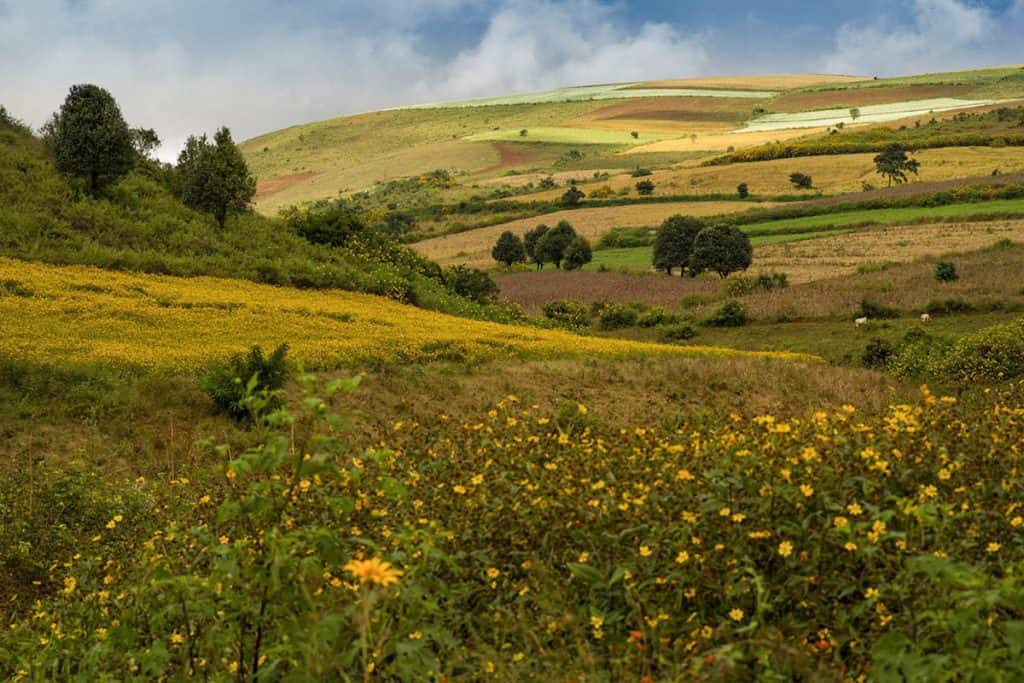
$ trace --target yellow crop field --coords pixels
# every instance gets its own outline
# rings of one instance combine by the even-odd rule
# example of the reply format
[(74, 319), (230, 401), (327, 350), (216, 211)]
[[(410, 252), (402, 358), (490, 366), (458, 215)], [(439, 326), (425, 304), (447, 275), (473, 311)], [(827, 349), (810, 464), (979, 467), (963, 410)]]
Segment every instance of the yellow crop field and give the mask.
[(760, 75), (686, 78), (644, 82), (635, 86), (641, 88), (697, 88), (751, 90), (785, 90), (829, 84), (848, 83), (870, 80), (868, 77), (856, 76), (821, 74), (776, 74), (774, 75)]
[[(422, 310), (374, 296), (339, 291), (303, 291), (219, 278), (182, 278), (118, 273), (82, 266), (52, 266), (0, 258), (0, 281), (9, 285), (0, 296), (0, 317), (4, 322), (0, 344), (0, 355), (27, 361), (63, 365), (90, 363), (190, 370), (258, 343), (266, 348), (288, 342), (294, 359), (312, 369), (334, 368), (365, 361), (400, 362), (439, 359), (478, 360), (540, 357), (602, 356), (615, 357), (651, 354), (687, 354), (710, 357), (740, 357), (752, 354), (708, 347), (680, 347), (584, 337), (565, 332), (474, 321)], [(765, 357), (813, 361), (814, 357), (795, 354), (760, 354)]]
[[(632, 227), (656, 225), (671, 215), (709, 216), (749, 210), (755, 206), (748, 202), (727, 202), (671, 202), (588, 208), (562, 211), (430, 239), (416, 243), (413, 247), (423, 255), (443, 265), (460, 264), (486, 267), (494, 265), (490, 251), (500, 235), (507, 230), (521, 235), (541, 223), (552, 226), (562, 220), (568, 220), (579, 234), (592, 241), (616, 227)], [(755, 205), (761, 209), (775, 204), (766, 202)]]
[(737, 149), (745, 149), (779, 141), (784, 141), (824, 132), (826, 128), (810, 128), (747, 132), (740, 131), (726, 132), (711, 132), (707, 133), (695, 132), (695, 138), (686, 137), (662, 140), (643, 145), (634, 146), (623, 152), (624, 155), (634, 154), (676, 152), (716, 152), (725, 151), (730, 147)]

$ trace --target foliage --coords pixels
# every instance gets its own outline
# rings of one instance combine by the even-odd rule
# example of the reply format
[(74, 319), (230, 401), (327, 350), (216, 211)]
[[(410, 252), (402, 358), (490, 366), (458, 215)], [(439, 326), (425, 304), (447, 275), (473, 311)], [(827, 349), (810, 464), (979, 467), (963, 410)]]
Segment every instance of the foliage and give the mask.
[(676, 215), (668, 218), (663, 222), (655, 238), (653, 248), (653, 263), (654, 267), (671, 275), (673, 268), (679, 268), (681, 276), (690, 264), (695, 240), (697, 236), (707, 225), (698, 218), (680, 215)]
[(940, 261), (935, 264), (933, 276), (936, 281), (943, 282), (950, 282), (958, 280), (959, 276), (955, 263), (947, 261)]
[(873, 160), (878, 173), (887, 179), (890, 187), (894, 182), (901, 184), (907, 182), (907, 173), (917, 175), (920, 166), (919, 162), (909, 157), (906, 150), (898, 143), (890, 143)]
[(734, 226), (726, 225), (713, 225), (702, 230), (695, 239), (690, 264), (691, 274), (695, 275), (709, 270), (717, 273), (723, 278), (734, 272), (746, 270), (752, 262), (752, 248), (749, 237)]
[(515, 263), (525, 262), (526, 258), (526, 251), (524, 247), (523, 240), (517, 235), (510, 231), (505, 231), (500, 236), (498, 240), (492, 249), (491, 255), (494, 260), (504, 264), (509, 267)]
[(671, 312), (663, 307), (656, 306), (643, 311), (639, 315), (637, 319), (637, 326), (648, 328), (668, 325), (673, 325), (681, 321), (680, 316)]
[(654, 193), (655, 185), (651, 180), (643, 180), (636, 183), (635, 187), (638, 194), (642, 196), (648, 196)]
[(1024, 319), (1014, 322), (990, 327), (962, 337), (955, 342), (941, 361), (940, 367), (942, 376), (962, 384), (978, 382), (988, 383), (1013, 380), (1024, 376)]
[(280, 344), (268, 357), (259, 345), (253, 346), (247, 354), (235, 354), (226, 361), (213, 363), (203, 378), (203, 388), (212, 401), (216, 412), (226, 414), (239, 421), (252, 419), (251, 407), (245, 399), (257, 394), (267, 406), (275, 409), (281, 407), (280, 392), (288, 381), (291, 374), (286, 359), (288, 344)]
[(893, 319), (899, 317), (899, 310), (870, 300), (865, 298), (861, 302), (860, 307), (857, 313), (854, 317), (865, 317), (869, 319)]
[(867, 345), (861, 357), (861, 363), (864, 367), (871, 368), (884, 368), (892, 357), (894, 353), (894, 349), (891, 343), (884, 339), (880, 338), (873, 338)]
[(740, 183), (737, 187), (737, 191), (738, 195), (741, 199), (745, 199), (749, 197), (749, 188), (747, 183)]
[(333, 247), (344, 247), (355, 243), (358, 238), (366, 234), (368, 230), (361, 216), (353, 205), (344, 201), (339, 201), (315, 210), (297, 211), (289, 214), (289, 222), (293, 230), (311, 243)]
[(226, 127), (222, 127), (216, 133), (211, 144), (204, 135), (199, 138), (190, 135), (179, 157), (176, 171), (180, 179), (182, 200), (186, 206), (213, 214), (219, 226), (223, 229), (228, 215), (245, 210), (256, 191), (256, 181), (249, 173), (245, 160)]
[(562, 220), (553, 228), (544, 232), (534, 244), (534, 260), (540, 267), (545, 263), (553, 263), (559, 269), (569, 246), (577, 237), (576, 231), (568, 221)]
[(789, 178), (791, 183), (798, 189), (810, 189), (813, 185), (813, 181), (810, 175), (799, 172), (793, 172)]
[(602, 308), (598, 316), (599, 325), (602, 330), (612, 330), (635, 326), (638, 322), (639, 316), (641, 312), (641, 306), (633, 303), (609, 303)]
[(635, 178), (644, 177), (652, 175), (652, 171), (648, 168), (637, 167), (631, 172), (631, 177)]
[(564, 262), (566, 270), (577, 270), (581, 268), (586, 264), (591, 262), (593, 258), (592, 249), (588, 240), (581, 236), (576, 236), (569, 244), (566, 248), (564, 254)]
[(539, 269), (543, 267), (544, 261), (538, 261), (537, 245), (550, 228), (544, 224), (539, 224), (534, 228), (526, 232), (523, 238), (524, 247), (524, 251), (531, 261), (535, 262)]
[(52, 143), (55, 165), (58, 171), (83, 179), (88, 193), (94, 196), (130, 172), (135, 160), (135, 152), (131, 133), (114, 98), (107, 90), (91, 84), (73, 85), (59, 112), (55, 114), (52, 124), (53, 139)]
[(669, 343), (688, 340), (696, 336), (697, 332), (695, 327), (690, 321), (682, 321), (680, 322), (672, 323), (661, 327), (659, 337), (663, 341)]
[(572, 184), (561, 197), (561, 205), (568, 207), (573, 207), (579, 204), (581, 200), (585, 198), (586, 194), (574, 184)]
[(570, 300), (561, 300), (547, 303), (542, 307), (545, 317), (563, 326), (575, 329), (589, 326), (591, 314), (590, 308), (587, 304)]
[(745, 325), (749, 322), (748, 310), (745, 303), (735, 300), (729, 300), (724, 303), (710, 316), (704, 321), (706, 325), (717, 327), (739, 327)]
[(496, 298), (499, 290), (493, 279), (486, 271), (461, 265), (457, 265), (445, 269), (443, 273), (443, 280), (447, 288), (453, 293), (470, 300), (483, 304), (491, 302)]

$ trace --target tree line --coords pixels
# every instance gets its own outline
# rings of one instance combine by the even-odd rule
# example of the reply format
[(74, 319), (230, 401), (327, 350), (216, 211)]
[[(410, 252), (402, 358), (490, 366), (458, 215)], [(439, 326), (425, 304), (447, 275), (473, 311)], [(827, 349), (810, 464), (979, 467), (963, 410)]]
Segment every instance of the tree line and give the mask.
[(521, 237), (510, 231), (503, 232), (492, 249), (492, 259), (509, 267), (515, 264), (530, 261), (540, 270), (547, 264), (554, 264), (556, 269), (577, 270), (593, 260), (592, 247), (587, 239), (578, 234), (568, 221), (562, 220), (552, 228), (543, 223), (528, 231)]
[(160, 145), (160, 139), (153, 129), (129, 128), (115, 99), (105, 88), (90, 84), (72, 85), (62, 106), (41, 129), (42, 137), (52, 151), (57, 170), (79, 182), (84, 193), (92, 197), (99, 197), (109, 187), (135, 169), (149, 170), (189, 207), (212, 215), (220, 227), (224, 228), (228, 216), (246, 209), (256, 191), (256, 182), (227, 127), (221, 127), (210, 141), (206, 135), (189, 137), (174, 166), (160, 164), (151, 156)]

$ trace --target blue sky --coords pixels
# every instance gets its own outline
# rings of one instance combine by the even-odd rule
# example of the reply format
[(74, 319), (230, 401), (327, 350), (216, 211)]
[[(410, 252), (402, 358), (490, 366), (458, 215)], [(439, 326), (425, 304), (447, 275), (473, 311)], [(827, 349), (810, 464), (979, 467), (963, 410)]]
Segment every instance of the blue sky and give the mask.
[(953, 0), (765, 1), (463, 0), (247, 0), (0, 0), (0, 103), (37, 126), (58, 106), (72, 83), (95, 82), (112, 90), (132, 124), (155, 127), (165, 142), (161, 155), (172, 159), (187, 135), (228, 125), (239, 139), (293, 124), (391, 106), (552, 88), (567, 85), (671, 77), (757, 73), (804, 72), (888, 75), (1024, 62), (1024, 0)]

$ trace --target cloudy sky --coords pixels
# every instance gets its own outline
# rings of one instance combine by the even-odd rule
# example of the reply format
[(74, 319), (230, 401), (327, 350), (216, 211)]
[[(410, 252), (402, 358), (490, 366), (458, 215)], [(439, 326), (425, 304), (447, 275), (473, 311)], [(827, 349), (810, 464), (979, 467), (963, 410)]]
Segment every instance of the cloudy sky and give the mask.
[(112, 90), (131, 124), (156, 128), (165, 143), (160, 155), (172, 159), (188, 134), (229, 125), (238, 140), (297, 123), (403, 104), (495, 95), (590, 83), (716, 74), (807, 72), (888, 75), (1024, 62), (1024, 0), (859, 0), (855, 2), (776, 0), (645, 0), (290, 0), (0, 0), (0, 104), (36, 126), (60, 105), (70, 84), (91, 81)]

